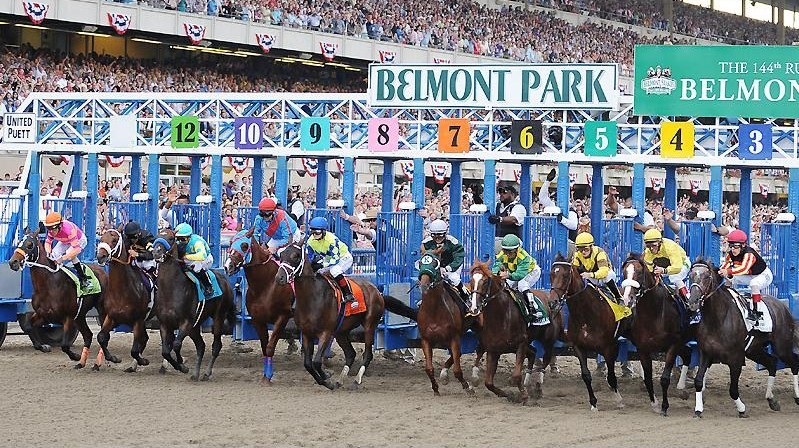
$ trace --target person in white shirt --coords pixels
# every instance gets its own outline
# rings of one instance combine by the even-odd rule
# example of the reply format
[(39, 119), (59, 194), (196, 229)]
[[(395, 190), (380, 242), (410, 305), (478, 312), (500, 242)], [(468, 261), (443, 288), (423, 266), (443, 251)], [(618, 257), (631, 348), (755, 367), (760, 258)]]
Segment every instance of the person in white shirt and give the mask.
[(503, 237), (509, 234), (513, 234), (521, 239), (524, 222), (527, 213), (525, 207), (518, 202), (517, 197), (518, 192), (514, 184), (510, 183), (503, 183), (498, 186), (497, 192), (499, 196), (499, 200), (496, 205), (494, 214), (490, 215), (488, 219), (489, 223), (495, 225), (495, 253), (501, 252), (501, 241)]

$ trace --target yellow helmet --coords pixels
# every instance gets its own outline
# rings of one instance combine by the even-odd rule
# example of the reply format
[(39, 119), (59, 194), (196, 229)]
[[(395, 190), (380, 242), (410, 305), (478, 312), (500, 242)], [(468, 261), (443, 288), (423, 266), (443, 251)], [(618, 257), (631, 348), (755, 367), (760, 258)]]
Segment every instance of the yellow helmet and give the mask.
[(592, 235), (587, 232), (583, 232), (578, 234), (575, 241), (576, 247), (580, 248), (582, 247), (586, 247), (590, 246), (594, 244), (594, 239)]
[(660, 241), (662, 240), (662, 236), (661, 232), (657, 229), (656, 228), (652, 228), (652, 229), (647, 230), (644, 235), (644, 242), (651, 242)]

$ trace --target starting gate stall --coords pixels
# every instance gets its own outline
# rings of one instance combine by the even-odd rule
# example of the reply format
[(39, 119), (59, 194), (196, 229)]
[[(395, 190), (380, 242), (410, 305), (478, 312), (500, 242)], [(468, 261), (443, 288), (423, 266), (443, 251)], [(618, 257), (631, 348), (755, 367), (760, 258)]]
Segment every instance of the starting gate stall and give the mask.
[[(797, 243), (791, 236), (794, 217), (792, 213), (780, 213), (775, 222), (763, 223), (760, 232), (760, 251), (761, 255), (773, 274), (773, 283), (765, 293), (786, 301), (790, 301), (789, 286), (790, 277), (799, 275), (788, 261), (792, 245)], [(795, 300), (791, 305), (793, 314), (797, 316), (797, 304)]]
[(634, 229), (634, 219), (621, 217), (621, 218), (602, 219), (602, 228), (601, 239), (596, 242), (605, 250), (606, 250), (612, 267), (618, 278), (622, 276), (622, 267), (629, 254), (633, 251), (632, 244), (635, 237), (642, 238), (640, 234), (636, 235)]
[[(556, 215), (535, 215), (533, 216), (526, 216), (523, 228), (523, 247), (529, 254), (535, 258), (537, 264), (541, 269), (541, 277), (534, 287), (536, 289), (550, 289), (550, 284), (549, 267), (551, 266), (559, 251), (556, 245), (554, 236), (560, 226)], [(561, 254), (566, 258), (566, 254), (564, 250)]]
[(487, 247), (493, 249), (493, 237), (488, 246), (482, 242), (488, 238), (483, 230), (491, 225), (488, 222), (488, 216), (485, 212), (485, 207), (480, 205), (474, 206), (473, 204), (471, 213), (465, 214), (453, 214), (450, 216), (449, 231), (451, 235), (457, 239), (464, 246), (464, 262), (462, 272), (462, 281), (466, 282), (470, 282), (469, 271), (474, 263), (478, 261), (490, 263), (493, 258), (494, 254), (486, 250)]
[[(696, 260), (700, 257), (713, 257), (714, 253), (712, 238), (713, 233), (711, 232), (713, 223), (710, 219), (705, 219), (701, 220), (687, 220), (681, 221), (681, 227), (679, 237), (679, 243), (686, 252), (687, 255), (692, 262)], [(718, 260), (714, 257), (714, 262)], [(716, 250), (720, 250), (717, 246)]]
[(117, 228), (124, 227), (129, 221), (135, 221), (141, 225), (147, 222), (147, 206), (146, 199), (136, 200), (135, 196), (133, 201), (115, 202), (109, 202), (107, 205), (106, 217), (108, 226), (112, 228)]
[[(9, 322), (14, 322), (18, 320), (18, 316), (28, 311), (28, 304), (22, 293), (18, 275), (10, 269), (6, 263), (1, 263), (0, 268), (0, 346), (2, 346), (6, 336)], [(0, 198), (0, 234), (2, 238), (0, 242), (0, 257), (4, 260), (8, 260), (15, 249), (15, 244), (22, 236), (25, 230), (22, 224), (24, 211), (24, 196), (12, 195), (6, 195)]]

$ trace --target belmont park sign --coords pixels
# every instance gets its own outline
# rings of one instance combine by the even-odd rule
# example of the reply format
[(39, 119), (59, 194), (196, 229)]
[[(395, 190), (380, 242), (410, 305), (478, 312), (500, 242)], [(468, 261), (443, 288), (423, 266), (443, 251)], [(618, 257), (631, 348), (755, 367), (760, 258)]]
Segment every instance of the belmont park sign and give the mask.
[(799, 118), (799, 48), (786, 46), (658, 46), (642, 45), (635, 47), (635, 65), (634, 114), (640, 115), (723, 117)]
[(460, 65), (422, 64), (418, 65), (390, 64), (371, 64), (369, 72), (369, 106), (375, 107), (416, 108), (430, 107), (461, 108), (582, 109), (598, 109), (607, 110), (617, 108), (619, 99), (617, 64), (519, 64), (497, 65), (469, 64)]

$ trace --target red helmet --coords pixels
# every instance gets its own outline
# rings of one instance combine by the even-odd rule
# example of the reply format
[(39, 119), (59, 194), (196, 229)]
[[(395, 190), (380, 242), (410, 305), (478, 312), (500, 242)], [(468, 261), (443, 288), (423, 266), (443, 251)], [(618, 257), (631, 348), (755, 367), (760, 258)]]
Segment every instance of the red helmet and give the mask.
[(274, 200), (270, 198), (264, 198), (260, 200), (258, 207), (259, 211), (274, 211), (276, 208), (276, 204)]
[(727, 238), (728, 242), (733, 243), (746, 243), (747, 239), (746, 233), (739, 229), (736, 229), (728, 234)]

